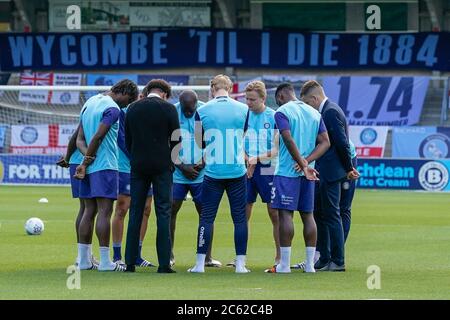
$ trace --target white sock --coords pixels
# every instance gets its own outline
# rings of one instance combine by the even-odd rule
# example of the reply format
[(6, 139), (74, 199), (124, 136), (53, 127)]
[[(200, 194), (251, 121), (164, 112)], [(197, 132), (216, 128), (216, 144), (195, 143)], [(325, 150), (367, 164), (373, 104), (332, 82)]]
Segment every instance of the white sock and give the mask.
[(306, 265), (311, 266), (312, 264), (313, 266), (315, 262), (314, 257), (315, 259), (316, 248), (314, 247), (306, 247)]
[(206, 254), (197, 254), (196, 259), (196, 265), (188, 270), (190, 272), (194, 272), (203, 273), (204, 271), (204, 267), (206, 256)]
[(204, 266), (206, 258), (206, 254), (197, 254), (196, 259), (196, 266)]
[(241, 267), (245, 267), (245, 263), (246, 255), (237, 255), (236, 258), (235, 262), (236, 266), (236, 268)]
[(110, 252), (109, 247), (100, 247), (100, 265), (99, 269), (102, 268), (102, 269), (106, 268), (110, 268), (113, 264), (111, 260), (110, 259)]
[(314, 247), (306, 247), (306, 255), (305, 270), (303, 271), (310, 273), (314, 273), (315, 271), (314, 265), (315, 261), (314, 261), (316, 250), (315, 252), (316, 248)]
[(320, 258), (320, 253), (321, 252), (317, 251), (315, 253), (314, 259), (314, 263), (316, 263)]
[(236, 267), (235, 269), (237, 273), (247, 273), (251, 271), (246, 268), (246, 255), (237, 255), (236, 258), (235, 263)]
[(280, 247), (280, 255), (281, 261), (280, 259), (280, 264), (278, 264), (276, 268), (277, 272), (290, 272), (290, 265), (291, 251), (291, 247)]
[(93, 254), (92, 253), (92, 244), (88, 244), (88, 252), (89, 258), (90, 260)]
[(80, 269), (83, 269), (91, 267), (90, 257), (89, 256), (88, 252), (89, 248), (87, 247), (90, 245), (86, 244), (78, 243), (78, 253), (79, 265)]

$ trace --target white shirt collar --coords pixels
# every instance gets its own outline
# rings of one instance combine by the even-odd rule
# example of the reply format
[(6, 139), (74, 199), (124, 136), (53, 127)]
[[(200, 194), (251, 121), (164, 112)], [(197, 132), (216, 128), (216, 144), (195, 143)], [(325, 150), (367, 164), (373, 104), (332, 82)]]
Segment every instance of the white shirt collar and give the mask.
[(156, 97), (161, 98), (158, 94), (154, 93), (150, 93), (150, 95), (149, 93), (147, 97), (149, 98), (152, 97)]
[(326, 96), (323, 101), (321, 103), (319, 107), (319, 111), (321, 114), (324, 106), (324, 105), (328, 99)]

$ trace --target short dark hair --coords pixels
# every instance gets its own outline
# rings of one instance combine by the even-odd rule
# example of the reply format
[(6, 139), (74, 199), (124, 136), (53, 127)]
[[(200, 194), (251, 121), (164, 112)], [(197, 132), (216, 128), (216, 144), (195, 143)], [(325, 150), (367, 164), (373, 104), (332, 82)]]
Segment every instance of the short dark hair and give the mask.
[(117, 94), (128, 95), (132, 101), (136, 100), (139, 92), (138, 87), (134, 82), (128, 79), (123, 79), (116, 83), (112, 86), (111, 91), (112, 93)]
[(281, 83), (276, 89), (275, 94), (275, 98), (278, 94), (278, 93), (284, 90), (290, 91), (291, 92), (295, 92), (293, 87), (292, 84), (285, 82), (286, 83)]
[(300, 93), (300, 95), (301, 97), (306, 95), (312, 90), (315, 88), (321, 87), (321, 85), (315, 80), (310, 80), (306, 82), (305, 82), (302, 87)]
[(151, 90), (156, 89), (158, 89), (167, 94), (167, 97), (170, 98), (171, 96), (171, 88), (170, 84), (166, 81), (162, 79), (151, 79), (153, 80), (149, 81), (143, 90), (142, 93), (145, 97), (149, 94)]

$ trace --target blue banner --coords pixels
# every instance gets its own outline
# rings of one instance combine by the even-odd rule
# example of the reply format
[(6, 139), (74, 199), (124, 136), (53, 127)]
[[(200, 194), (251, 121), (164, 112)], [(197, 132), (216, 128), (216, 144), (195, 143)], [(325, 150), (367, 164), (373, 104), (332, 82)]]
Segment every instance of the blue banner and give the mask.
[[(357, 181), (357, 188), (376, 189), (412, 190), (433, 191), (450, 191), (449, 177), (450, 169), (450, 160), (425, 160), (417, 159), (413, 160), (387, 159), (358, 159), (358, 170), (362, 175)], [(55, 163), (59, 158), (59, 156), (46, 155), (16, 155), (0, 154), (0, 184), (27, 184), (50, 185), (70, 185), (70, 177), (69, 170), (55, 165)]]
[(59, 167), (55, 163), (61, 156), (41, 155), (16, 155), (0, 154), (0, 184), (28, 184), (51, 185), (66, 185), (70, 184), (70, 176), (69, 169)]
[(392, 134), (392, 157), (401, 158), (420, 158), (435, 159), (450, 158), (450, 127), (394, 127)]
[(376, 189), (412, 190), (433, 191), (450, 191), (449, 179), (450, 165), (450, 160), (442, 160), (438, 161), (428, 160), (382, 159), (358, 159), (358, 164), (357, 168), (361, 175), (357, 182), (357, 188)]
[(4, 71), (17, 71), (31, 68), (41, 70), (141, 69), (173, 67), (223, 67), (227, 66), (251, 68), (293, 68), (316, 69), (401, 69), (405, 70), (420, 69), (450, 71), (450, 34), (445, 32), (435, 33), (385, 33), (381, 34), (317, 33), (304, 33), (293, 30), (246, 30), (181, 28), (153, 31), (106, 33), (6, 33), (0, 34), (0, 68)]
[(369, 126), (399, 126), (412, 125), (419, 122), (430, 77), (414, 76), (403, 77), (397, 76), (393, 77), (385, 76), (345, 76), (337, 77), (325, 77), (323, 80), (323, 85), (326, 95), (332, 100), (338, 103), (346, 114), (348, 121), (350, 125)]
[(179, 86), (188, 85), (189, 81), (189, 76), (185, 75), (150, 75), (146, 74), (144, 75), (138, 75), (138, 79), (137, 81), (138, 85), (146, 85), (150, 80), (155, 79), (162, 79), (166, 81), (172, 86)]
[(124, 79), (128, 79), (133, 81), (137, 83), (138, 76), (135, 74), (88, 74), (86, 80), (87, 85), (92, 86), (112, 86), (117, 82)]

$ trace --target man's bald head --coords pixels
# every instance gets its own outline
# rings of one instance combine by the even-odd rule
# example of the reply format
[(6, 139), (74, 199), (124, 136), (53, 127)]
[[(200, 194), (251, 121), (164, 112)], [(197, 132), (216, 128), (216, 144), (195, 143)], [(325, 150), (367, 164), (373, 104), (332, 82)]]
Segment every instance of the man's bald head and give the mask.
[(181, 109), (185, 116), (189, 118), (192, 117), (196, 110), (198, 99), (198, 97), (195, 91), (191, 90), (183, 90), (179, 97), (179, 101), (181, 106)]

